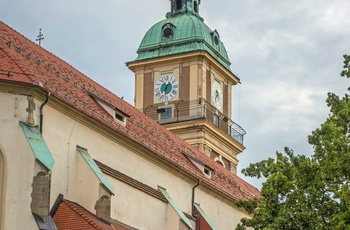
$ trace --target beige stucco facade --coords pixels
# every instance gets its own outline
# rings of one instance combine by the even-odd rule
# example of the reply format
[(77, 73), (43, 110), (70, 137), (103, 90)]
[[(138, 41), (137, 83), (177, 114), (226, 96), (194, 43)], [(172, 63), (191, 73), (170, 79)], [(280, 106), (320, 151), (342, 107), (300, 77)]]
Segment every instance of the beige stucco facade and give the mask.
[[(43, 136), (55, 161), (55, 165), (50, 173), (51, 180), (50, 197), (50, 208), (59, 194), (63, 194), (65, 198), (75, 201), (95, 214), (94, 206), (101, 194), (101, 186), (99, 180), (77, 150), (77, 144), (87, 149), (91, 157), (126, 175), (155, 189), (159, 186), (163, 187), (177, 203), (185, 214), (191, 215), (192, 207), (192, 188), (199, 182), (178, 168), (165, 162), (150, 151), (101, 124), (64, 103), (53, 95), (49, 99), (48, 104), (43, 107)], [(42, 166), (36, 159), (19, 125), (19, 121), (27, 121), (28, 95), (33, 96), (35, 104), (34, 117), (35, 124), (39, 125), (39, 108), (47, 95), (38, 87), (27, 87), (0, 83), (0, 123), (1, 127), (0, 140), (0, 219), (0, 230), (17, 229), (38, 229), (31, 213), (31, 196), (33, 177), (41, 170)], [(163, 229), (174, 230), (180, 228), (179, 216), (173, 210), (169, 204), (145, 193), (110, 176), (106, 176), (114, 188), (115, 194), (111, 201), (111, 218), (118, 220), (138, 229), (147, 230)], [(201, 184), (195, 191), (195, 202), (200, 204), (214, 222), (218, 229), (233, 229), (242, 217), (247, 215), (233, 206), (233, 200), (225, 197), (214, 189)]]

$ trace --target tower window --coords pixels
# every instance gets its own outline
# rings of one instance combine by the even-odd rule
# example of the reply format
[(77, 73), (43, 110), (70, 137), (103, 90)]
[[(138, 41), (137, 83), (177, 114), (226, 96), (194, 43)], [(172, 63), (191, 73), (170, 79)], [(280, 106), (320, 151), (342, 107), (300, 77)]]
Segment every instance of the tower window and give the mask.
[(160, 109), (162, 109), (162, 110), (160, 114), (160, 119), (163, 119), (172, 118), (173, 114), (173, 112), (172, 107), (165, 107)]
[(214, 45), (218, 47), (215, 48), (220, 48), (218, 46), (220, 42), (220, 37), (218, 32), (216, 31), (218, 30), (214, 30), (211, 34), (212, 34), (212, 37)]
[(163, 39), (168, 40), (172, 39), (172, 38), (174, 34), (174, 30), (176, 27), (171, 23), (167, 23), (162, 26), (163, 35)]
[(177, 10), (180, 10), (182, 7), (182, 0), (176, 0), (176, 6)]
[(219, 127), (219, 116), (216, 114), (214, 114), (213, 118), (213, 122), (215, 126)]
[(173, 36), (173, 30), (170, 28), (166, 28), (163, 32), (163, 37), (166, 38), (171, 38), (169, 37)]
[(198, 5), (197, 1), (194, 1), (194, 9), (195, 13), (198, 13)]
[(217, 36), (215, 36), (214, 39), (215, 44), (218, 45), (219, 44), (219, 40)]

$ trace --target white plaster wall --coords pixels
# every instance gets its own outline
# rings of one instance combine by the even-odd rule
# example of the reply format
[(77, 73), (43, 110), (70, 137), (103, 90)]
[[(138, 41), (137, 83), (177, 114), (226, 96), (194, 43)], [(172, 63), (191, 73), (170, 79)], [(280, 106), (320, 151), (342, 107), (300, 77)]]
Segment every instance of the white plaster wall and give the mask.
[(0, 147), (4, 156), (6, 166), (6, 184), (4, 190), (4, 209), (5, 211), (3, 220), (4, 230), (11, 229), (17, 230), (28, 229), (38, 229), (30, 209), (32, 187), (31, 186), (34, 174), (35, 158), (31, 149), (19, 124), (19, 120), (25, 120), (26, 116), (25, 110), (27, 106), (27, 96), (9, 94), (0, 92), (0, 125), (1, 129), (0, 136)]
[(77, 150), (76, 154), (77, 158), (76, 177), (75, 179), (76, 183), (74, 187), (75, 193), (77, 198), (73, 200), (83, 206), (83, 207), (96, 214), (94, 207), (96, 202), (99, 198), (99, 194), (100, 180), (83, 157), (81, 155)]
[(108, 177), (112, 184), (115, 190), (116, 195), (112, 197), (111, 203), (112, 203), (111, 213), (111, 217), (139, 229), (145, 230), (166, 229), (166, 212), (167, 204), (162, 201), (157, 199), (126, 184)]
[(214, 197), (200, 189), (200, 186), (195, 189), (195, 202), (199, 204), (203, 210), (212, 221), (218, 229), (235, 229), (236, 225), (240, 222), (240, 218), (248, 217), (238, 210), (232, 207), (232, 206), (213, 198)]

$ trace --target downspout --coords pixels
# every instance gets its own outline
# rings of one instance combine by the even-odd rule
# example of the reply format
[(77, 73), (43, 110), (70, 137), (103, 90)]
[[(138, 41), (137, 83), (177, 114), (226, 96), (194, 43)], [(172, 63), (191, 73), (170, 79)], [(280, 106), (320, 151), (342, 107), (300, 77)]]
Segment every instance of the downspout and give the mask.
[(179, 111), (178, 107), (179, 103), (183, 102), (185, 100), (180, 100), (180, 101), (176, 103), (177, 119), (178, 122), (179, 120)]
[(40, 109), (40, 128), (39, 126), (40, 130), (41, 135), (43, 130), (43, 128), (42, 130), (43, 124), (43, 108), (47, 103), (49, 100), (51, 94), (49, 91), (46, 95), (46, 97), (45, 101), (41, 104)]
[(195, 199), (195, 191), (196, 187), (198, 187), (200, 185), (201, 181), (201, 179), (199, 179), (197, 184), (193, 187), (192, 192), (192, 216), (195, 217), (197, 224), (197, 228), (195, 229), (200, 229), (200, 217), (195, 214), (195, 205), (194, 207)]
[(193, 187), (192, 192), (192, 216), (195, 216), (194, 208), (195, 192), (196, 187), (198, 187), (200, 185), (201, 181), (201, 179), (199, 179), (197, 184)]

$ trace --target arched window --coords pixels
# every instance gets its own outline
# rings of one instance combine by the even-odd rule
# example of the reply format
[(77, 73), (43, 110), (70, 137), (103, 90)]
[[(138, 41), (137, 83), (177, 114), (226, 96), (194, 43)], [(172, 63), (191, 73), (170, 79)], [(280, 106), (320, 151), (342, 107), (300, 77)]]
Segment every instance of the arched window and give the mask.
[(4, 225), (3, 227), (4, 221), (3, 222), (4, 209), (4, 193), (6, 180), (5, 177), (5, 159), (3, 154), (2, 153), (1, 148), (0, 151), (0, 229), (3, 229)]
[(194, 9), (195, 13), (198, 13), (198, 5), (197, 1), (194, 1)]
[(177, 10), (180, 10), (182, 7), (182, 0), (176, 0), (176, 6)]

